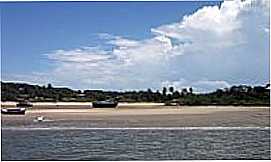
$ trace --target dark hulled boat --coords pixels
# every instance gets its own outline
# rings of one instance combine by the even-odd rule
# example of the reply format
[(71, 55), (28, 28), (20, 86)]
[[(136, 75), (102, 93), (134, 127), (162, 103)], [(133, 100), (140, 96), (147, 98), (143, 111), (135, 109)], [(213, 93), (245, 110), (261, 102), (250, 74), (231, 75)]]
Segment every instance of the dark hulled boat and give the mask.
[(20, 101), (17, 105), (16, 103), (16, 107), (32, 107), (33, 106), (30, 102), (26, 101)]
[(117, 107), (118, 103), (117, 101), (95, 101), (92, 103), (92, 107), (95, 108), (113, 108)]
[(2, 114), (13, 114), (24, 115), (26, 110), (26, 108), (16, 107), (14, 108), (2, 108), (1, 111)]

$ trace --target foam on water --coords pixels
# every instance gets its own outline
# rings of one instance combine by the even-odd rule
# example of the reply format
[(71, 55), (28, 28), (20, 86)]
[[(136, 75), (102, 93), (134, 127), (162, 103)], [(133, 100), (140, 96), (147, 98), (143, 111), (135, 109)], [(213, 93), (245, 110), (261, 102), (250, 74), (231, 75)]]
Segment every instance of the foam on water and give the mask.
[(103, 127), (80, 127), (2, 127), (2, 130), (268, 130), (271, 128), (269, 127)]

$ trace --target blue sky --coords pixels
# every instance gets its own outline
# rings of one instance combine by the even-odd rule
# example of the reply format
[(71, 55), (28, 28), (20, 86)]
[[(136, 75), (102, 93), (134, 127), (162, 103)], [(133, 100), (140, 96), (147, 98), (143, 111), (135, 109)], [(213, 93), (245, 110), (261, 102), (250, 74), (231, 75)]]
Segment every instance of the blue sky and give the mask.
[[(218, 6), (222, 3), (210, 1), (211, 2), (72, 2), (22, 3), (1, 3), (1, 43), (2, 48), (1, 59), (2, 81), (19, 81), (38, 84), (52, 83), (57, 86), (67, 86), (78, 89), (112, 89), (116, 90), (145, 89), (149, 87), (155, 89), (171, 85), (180, 88), (193, 86), (199, 91), (206, 91), (229, 86), (233, 84), (265, 84), (269, 79), (269, 57), (268, 53), (269, 47), (269, 40), (267, 36), (269, 32), (269, 16), (266, 12), (267, 4), (256, 2), (255, 9), (247, 10), (241, 9), (235, 6), (247, 6), (243, 3), (253, 3), (249, 1), (244, 2), (227, 2), (222, 9)], [(255, 42), (261, 34), (263, 39)], [(255, 26), (249, 24), (257, 20)], [(233, 9), (231, 13), (226, 8)], [(248, 24), (252, 27), (244, 27)], [(184, 21), (184, 16), (188, 18)]]
[[(86, 45), (96, 45), (101, 42), (96, 42), (95, 34), (100, 33), (110, 33), (116, 35), (120, 35), (137, 39), (148, 38), (150, 35), (149, 28), (176, 21), (186, 14), (193, 12), (200, 7), (207, 4), (217, 4), (217, 2), (199, 2), (195, 3), (187, 2), (171, 2), (167, 3), (155, 2), (146, 3), (146, 2), (60, 2), (49, 2), (47, 3), (6, 3), (1, 5), (2, 25), (2, 53), (3, 65), (2, 67), (3, 73), (30, 73), (33, 69), (42, 70), (48, 67), (48, 61), (44, 59), (43, 54), (60, 48), (65, 49), (71, 49)], [(30, 59), (31, 63), (25, 64)]]

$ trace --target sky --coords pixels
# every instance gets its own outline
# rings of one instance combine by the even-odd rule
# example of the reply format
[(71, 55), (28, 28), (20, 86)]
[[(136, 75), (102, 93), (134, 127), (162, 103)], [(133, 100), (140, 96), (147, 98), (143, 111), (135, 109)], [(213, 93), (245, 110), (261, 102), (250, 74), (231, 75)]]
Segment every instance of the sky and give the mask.
[(257, 85), (262, 85), (269, 82), (269, 4), (269, 0), (252, 0), (240, 1), (236, 0), (222, 2), (216, 1), (144, 2), (50, 2), (0, 3), (1, 9), (1, 81), (22, 82), (43, 85), (50, 83), (54, 86), (70, 87), (76, 89), (135, 90), (144, 90), (148, 88), (156, 90), (166, 86), (172, 86), (178, 90), (189, 87), (193, 87), (195, 92), (209, 92), (214, 90), (242, 84)]

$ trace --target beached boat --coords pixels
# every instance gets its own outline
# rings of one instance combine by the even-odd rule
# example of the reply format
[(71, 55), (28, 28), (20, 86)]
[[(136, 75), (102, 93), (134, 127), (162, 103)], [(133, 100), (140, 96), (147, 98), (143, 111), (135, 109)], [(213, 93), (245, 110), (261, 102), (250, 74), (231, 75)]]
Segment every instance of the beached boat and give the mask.
[(1, 113), (6, 114), (21, 114), (21, 115), (25, 114), (26, 108), (18, 107), (14, 107), (16, 108), (3, 108), (1, 109)]
[(16, 107), (32, 107), (33, 106), (30, 102), (26, 101), (20, 101), (17, 105), (16, 103)]
[(117, 101), (113, 101), (108, 100), (104, 101), (95, 101), (92, 103), (92, 107), (97, 108), (113, 108), (117, 107), (118, 103)]

